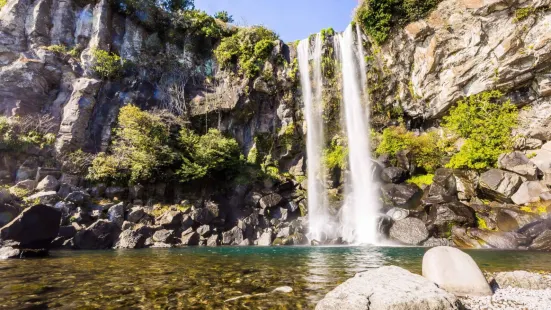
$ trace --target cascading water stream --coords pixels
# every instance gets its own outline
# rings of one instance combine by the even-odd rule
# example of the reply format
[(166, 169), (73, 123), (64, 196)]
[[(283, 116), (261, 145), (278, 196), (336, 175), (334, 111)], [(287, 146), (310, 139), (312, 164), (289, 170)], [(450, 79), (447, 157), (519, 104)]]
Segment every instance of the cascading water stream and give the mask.
[[(322, 163), (323, 141), (324, 143), (321, 96), (323, 84), (321, 70), (321, 63), (322, 43), (321, 36), (319, 33), (315, 38), (315, 43), (312, 55), (310, 57), (310, 39), (305, 39), (300, 42), (297, 49), (302, 92), (305, 108), (305, 112), (307, 131), (307, 153), (308, 159), (307, 166), (308, 182), (309, 240), (323, 240), (328, 233), (330, 219), (327, 208), (327, 189), (325, 185), (325, 174)], [(313, 80), (310, 79), (310, 59), (313, 59), (312, 64)]]
[(378, 200), (372, 178), (372, 165), (370, 153), (370, 138), (368, 105), (362, 105), (362, 99), (367, 100), (367, 96), (362, 96), (362, 90), (365, 86), (362, 82), (365, 73), (361, 72), (366, 69), (362, 64), (363, 55), (360, 50), (356, 50), (354, 42), (354, 28), (350, 25), (343, 34), (336, 35), (335, 51), (340, 51), (340, 59), (342, 74), (344, 116), (349, 152), (349, 167), (350, 171), (347, 180), (347, 196), (341, 212), (341, 223), (343, 240), (352, 243), (358, 243), (377, 244), (377, 226)]

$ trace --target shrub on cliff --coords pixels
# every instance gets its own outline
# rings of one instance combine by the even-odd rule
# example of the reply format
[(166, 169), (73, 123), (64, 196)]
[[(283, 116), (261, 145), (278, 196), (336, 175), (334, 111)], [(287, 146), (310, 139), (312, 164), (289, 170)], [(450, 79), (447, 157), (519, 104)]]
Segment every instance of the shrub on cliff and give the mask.
[(233, 16), (232, 16), (226, 11), (222, 11), (215, 13), (214, 18), (218, 19), (226, 23), (230, 23), (234, 22)]
[(239, 168), (243, 165), (245, 161), (238, 144), (235, 139), (224, 137), (217, 129), (210, 129), (207, 134), (200, 136), (185, 128), (180, 131), (179, 140), (179, 144), (182, 162), (180, 169), (176, 171), (182, 183), (199, 179), (210, 178), (221, 180), (229, 180), (239, 172)]
[(359, 6), (356, 11), (354, 21), (360, 24), (366, 34), (367, 34), (376, 42), (380, 44), (387, 39), (390, 32), (394, 26), (400, 26), (424, 17), (429, 12), (438, 5), (441, 0), (364, 0)]
[(10, 151), (15, 152), (24, 150), (32, 145), (40, 148), (53, 144), (55, 140), (55, 135), (51, 132), (55, 124), (52, 117), (45, 115), (28, 115), (23, 117), (7, 118), (0, 115), (0, 151)]
[(91, 69), (102, 78), (105, 79), (109, 79), (118, 78), (122, 74), (123, 66), (123, 62), (119, 56), (113, 53), (108, 52), (100, 49), (95, 49), (91, 52), (94, 58), (94, 63)]
[(0, 9), (7, 4), (7, 0), (0, 0)]
[(417, 135), (412, 132), (408, 131), (402, 126), (386, 128), (383, 132), (380, 143), (376, 150), (377, 155), (386, 154), (394, 157), (401, 151), (407, 150), (410, 151), (414, 162), (416, 166), (424, 169), (428, 172), (434, 172), (436, 168), (440, 165), (443, 154), (439, 147), (439, 135), (435, 132), (424, 133), (420, 135)]
[(503, 102), (501, 92), (495, 90), (473, 95), (458, 102), (457, 106), (450, 110), (449, 116), (445, 117), (442, 126), (456, 135), (456, 138), (464, 138), (465, 141), (458, 153), (454, 154), (447, 167), (454, 168), (484, 169), (495, 166), (499, 155), (508, 152), (512, 149), (513, 140), (511, 136), (512, 130), (517, 126), (518, 110), (509, 100)]
[(89, 171), (88, 177), (91, 181), (104, 182), (114, 181), (124, 183), (128, 182), (135, 183), (142, 181), (153, 181), (164, 168), (172, 164), (175, 158), (175, 153), (169, 145), (170, 132), (168, 127), (159, 116), (140, 110), (137, 106), (129, 105), (121, 108), (118, 119), (118, 124), (113, 137), (110, 153), (100, 153), (93, 161)]
[(268, 58), (274, 46), (274, 41), (278, 39), (277, 34), (262, 26), (252, 26), (254, 27), (239, 28), (236, 33), (229, 37), (223, 38), (221, 42), (214, 52), (216, 58), (222, 69), (233, 69), (236, 65), (240, 73), (248, 78), (254, 78), (260, 73), (265, 62)]

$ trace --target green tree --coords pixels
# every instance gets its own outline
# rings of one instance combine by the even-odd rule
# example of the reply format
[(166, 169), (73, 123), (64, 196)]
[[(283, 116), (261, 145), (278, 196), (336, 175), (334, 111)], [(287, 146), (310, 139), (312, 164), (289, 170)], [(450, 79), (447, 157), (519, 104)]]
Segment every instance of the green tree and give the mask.
[(513, 139), (511, 136), (512, 130), (518, 125), (518, 110), (509, 100), (505, 101), (502, 100), (503, 95), (500, 91), (494, 90), (471, 96), (458, 102), (457, 106), (451, 109), (449, 115), (445, 117), (442, 126), (455, 134), (457, 138), (462, 138), (466, 140), (458, 153), (454, 154), (447, 167), (456, 168), (486, 169), (495, 165), (500, 154), (508, 152), (512, 149)]
[(233, 23), (234, 21), (233, 16), (231, 15), (226, 11), (222, 11), (215, 13), (214, 18), (215, 18), (227, 23)]

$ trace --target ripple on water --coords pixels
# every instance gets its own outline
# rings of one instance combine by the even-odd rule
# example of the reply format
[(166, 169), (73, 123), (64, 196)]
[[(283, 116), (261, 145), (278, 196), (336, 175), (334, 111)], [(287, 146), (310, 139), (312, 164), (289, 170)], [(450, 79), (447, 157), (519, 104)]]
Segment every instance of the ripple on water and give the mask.
[[(49, 259), (0, 261), (0, 308), (19, 309), (32, 307), (101, 309), (106, 308), (183, 308), (187, 309), (262, 308), (310, 309), (329, 291), (358, 272), (385, 265), (397, 265), (419, 274), (421, 270), (421, 260), (425, 250), (420, 248), (360, 247), (224, 247), (220, 248), (197, 248), (118, 251), (67, 251), (53, 252)], [(546, 253), (499, 251), (468, 251), (482, 268), (488, 271), (497, 271), (518, 269), (551, 271), (551, 263)], [(276, 287), (289, 286), (294, 290), (289, 293), (271, 293)], [(237, 297), (256, 294), (227, 302), (223, 301)]]

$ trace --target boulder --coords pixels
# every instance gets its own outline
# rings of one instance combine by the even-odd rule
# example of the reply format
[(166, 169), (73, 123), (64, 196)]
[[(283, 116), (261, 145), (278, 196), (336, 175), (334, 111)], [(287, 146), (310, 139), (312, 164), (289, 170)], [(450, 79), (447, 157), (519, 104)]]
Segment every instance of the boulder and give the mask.
[(391, 217), (393, 221), (399, 221), (404, 219), (408, 217), (410, 213), (410, 211), (405, 209), (399, 208), (393, 208), (388, 211), (387, 211), (386, 215), (390, 216)]
[(13, 241), (20, 244), (16, 248), (25, 249), (48, 249), (50, 244), (58, 235), (61, 219), (61, 213), (52, 207), (44, 205), (35, 205), (26, 209), (14, 219), (0, 229), (0, 239), (3, 241)]
[(66, 196), (65, 200), (73, 203), (80, 206), (85, 205), (89, 203), (91, 198), (89, 194), (83, 191), (75, 191), (70, 193), (70, 194)]
[(124, 207), (124, 203), (121, 202), (109, 208), (107, 213), (109, 221), (113, 222), (114, 223), (121, 229), (125, 219), (124, 217), (125, 213)]
[(133, 207), (129, 213), (127, 217), (128, 222), (137, 223), (145, 216), (145, 212), (143, 207)]
[(174, 230), (161, 229), (161, 230), (156, 231), (153, 235), (153, 241), (158, 242), (170, 244), (172, 244), (176, 242), (176, 234)]
[(21, 210), (19, 207), (13, 206), (9, 204), (1, 203), (0, 204), (0, 228), (1, 228), (12, 221), (14, 219), (20, 214)]
[(500, 155), (498, 159), (498, 168), (508, 171), (513, 172), (525, 178), (529, 181), (537, 180), (538, 170), (537, 166), (528, 159), (524, 153), (518, 151), (514, 152)]
[(107, 187), (105, 190), (105, 196), (110, 199), (122, 199), (126, 197), (127, 193), (127, 189), (122, 187), (114, 186), (110, 186), (112, 187)]
[(478, 187), (479, 179), (479, 175), (476, 171), (468, 170), (460, 170), (458, 169), (453, 172), (456, 180), (457, 196), (460, 200), (469, 200), (472, 198), (476, 197), (477, 193), (476, 192)]
[(540, 201), (540, 196), (544, 193), (549, 192), (549, 189), (545, 185), (538, 181), (528, 181), (521, 184), (515, 194), (511, 196), (511, 200), (517, 205), (521, 205)]
[(197, 246), (199, 243), (200, 239), (200, 235), (194, 231), (192, 230), (194, 229), (190, 228), (189, 229), (183, 232), (181, 236), (181, 241), (182, 245), (189, 246)]
[(416, 309), (431, 310), (459, 309), (459, 303), (456, 297), (440, 288), (431, 281), (396, 266), (386, 266), (356, 274), (353, 278), (349, 279), (327, 294), (316, 306), (315, 310), (346, 310), (359, 309), (396, 310)]
[(531, 240), (525, 236), (521, 234), (514, 232), (499, 232), (476, 229), (477, 228), (469, 228), (469, 234), (473, 237), (478, 240), (478, 242), (486, 247), (500, 249), (508, 249), (512, 250), (517, 249), (520, 247), (524, 247), (529, 245)]
[(282, 196), (276, 193), (272, 193), (263, 197), (259, 200), (260, 207), (264, 209), (269, 208), (275, 207), (281, 203), (283, 199)]
[(194, 222), (190, 215), (184, 215), (182, 219), (181, 225), (181, 229), (185, 231), (186, 230), (190, 228), (194, 225)]
[(448, 239), (444, 238), (438, 238), (430, 237), (430, 238), (423, 242), (422, 245), (424, 247), (431, 247), (446, 246), (450, 246), (450, 247), (454, 245), (452, 241)]
[[(537, 155), (533, 158), (531, 158), (531, 162), (532, 162), (543, 172), (550, 172), (551, 170), (551, 141), (546, 143), (542, 146), (540, 150), (535, 151), (533, 152)], [(547, 140), (549, 139), (544, 139)]]
[(382, 214), (377, 216), (376, 221), (377, 229), (377, 233), (381, 236), (385, 236), (383, 237), (388, 238), (390, 229), (393, 224), (393, 220), (390, 216)]
[(433, 204), (444, 203), (454, 201), (457, 199), (457, 194), (456, 179), (452, 169), (442, 168), (437, 169), (433, 178), (433, 182), (430, 186), (428, 191), (425, 194), (423, 198), (423, 204)]
[(424, 254), (422, 264), (422, 275), (429, 280), (435, 283), (444, 290), (457, 296), (491, 296), (493, 293), (486, 279), (474, 260), (470, 256), (459, 249), (445, 246), (441, 246), (430, 249)]
[(451, 227), (456, 226), (464, 226), (473, 227), (477, 223), (474, 210), (471, 208), (459, 202), (452, 202), (448, 203), (429, 206), (428, 225), (430, 230), (435, 232), (437, 236), (449, 237), (451, 231)]
[(547, 218), (549, 219), (538, 220), (534, 222), (525, 225), (517, 231), (519, 233), (524, 235), (531, 239), (533, 239), (537, 237), (543, 233), (547, 230), (551, 230), (551, 218)]
[(108, 249), (113, 247), (120, 233), (120, 229), (116, 224), (106, 220), (99, 220), (85, 229), (78, 231), (73, 240), (75, 248), (85, 250)]
[(513, 288), (518, 288), (530, 290), (542, 290), (551, 288), (551, 279), (545, 277), (540, 274), (524, 271), (514, 271), (510, 272), (500, 272), (494, 275), (494, 279), (498, 286), (502, 289), (510, 287)]
[[(20, 189), (21, 189), (28, 191), (34, 191), (37, 185), (36, 181), (32, 180), (25, 180), (17, 183), (14, 187)], [(41, 190), (39, 189), (39, 191), (43, 191)], [(10, 190), (11, 192), (11, 189)]]
[(143, 198), (145, 190), (145, 187), (139, 184), (137, 184), (129, 187), (129, 198), (130, 200), (141, 199)]
[(547, 230), (542, 233), (537, 237), (535, 238), (530, 246), (530, 249), (534, 250), (547, 251), (551, 252), (551, 230)]
[(308, 239), (304, 234), (300, 233), (296, 233), (291, 236), (291, 237), (293, 245), (307, 245), (308, 243)]
[(509, 232), (518, 230), (519, 228), (536, 221), (539, 220), (539, 216), (533, 213), (526, 212), (521, 210), (510, 208), (499, 208), (495, 218), (497, 226), (500, 231)]
[(90, 195), (95, 198), (100, 198), (104, 196), (106, 188), (106, 185), (104, 184), (98, 184), (98, 185), (91, 187), (89, 193), (90, 191)]
[(212, 232), (210, 225), (203, 225), (199, 227), (198, 227), (196, 231), (201, 237), (206, 238), (210, 236)]
[(424, 223), (420, 220), (416, 218), (407, 218), (400, 221), (395, 222), (390, 229), (389, 235), (392, 239), (396, 240), (405, 244), (413, 245), (417, 245), (428, 239), (429, 233)]
[(512, 202), (511, 197), (517, 191), (523, 181), (520, 176), (514, 173), (509, 172), (497, 169), (491, 169), (481, 174), (479, 184), (479, 190), (484, 196), (497, 201), (508, 203)]
[(210, 224), (213, 220), (219, 216), (219, 209), (218, 205), (214, 204), (211, 204), (211, 205), (193, 210), (191, 214), (191, 218), (196, 222), (203, 225)]
[(268, 246), (272, 245), (273, 239), (273, 233), (272, 229), (268, 229), (264, 232), (263, 232), (259, 239), (257, 241), (257, 245), (260, 246)]
[(59, 169), (42, 167), (38, 167), (35, 179), (34, 181), (38, 183), (38, 182), (42, 181), (45, 177), (49, 175), (53, 177), (57, 180), (63, 175)]
[(215, 234), (213, 235), (207, 239), (207, 246), (211, 247), (215, 247), (219, 245), (219, 235), (217, 234)]
[(59, 189), (59, 185), (60, 185), (58, 181), (54, 176), (48, 175), (39, 182), (36, 186), (36, 190), (39, 191), (56, 191)]
[(386, 184), (381, 187), (383, 202), (388, 205), (412, 210), (418, 207), (422, 195), (422, 191), (414, 184)]
[[(182, 212), (181, 211), (173, 210), (169, 210), (156, 219), (156, 223), (159, 225), (163, 226), (165, 228), (177, 228), (182, 224), (183, 216), (184, 216)], [(186, 227), (185, 229), (189, 228), (190, 227)]]
[(223, 232), (222, 235), (222, 244), (227, 245), (240, 245), (244, 238), (243, 236), (243, 232), (240, 228), (236, 226), (229, 231)]
[(381, 175), (381, 180), (387, 183), (392, 183), (396, 184), (404, 182), (407, 179), (408, 173), (407, 171), (401, 168), (397, 167), (389, 167), (383, 169)]
[(39, 192), (28, 197), (27, 196), (27, 200), (32, 202), (35, 203), (53, 206), (56, 203), (60, 200), (60, 198), (55, 191), (50, 191), (46, 192)]
[(118, 241), (115, 246), (115, 248), (120, 249), (135, 249), (144, 248), (146, 245), (146, 240), (153, 235), (154, 229), (147, 226), (143, 226), (136, 229), (123, 231), (119, 236)]

